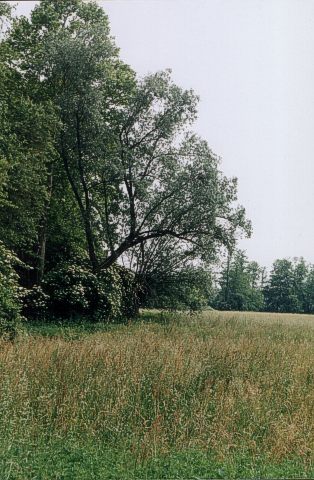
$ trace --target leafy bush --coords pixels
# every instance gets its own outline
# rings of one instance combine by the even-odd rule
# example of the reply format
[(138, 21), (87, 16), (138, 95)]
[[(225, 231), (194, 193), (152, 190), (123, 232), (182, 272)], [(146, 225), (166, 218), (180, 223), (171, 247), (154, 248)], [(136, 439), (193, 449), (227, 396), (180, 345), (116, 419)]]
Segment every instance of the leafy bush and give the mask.
[(47, 274), (42, 283), (41, 287), (36, 287), (28, 296), (26, 310), (30, 316), (51, 315), (62, 317), (81, 316), (87, 316), (94, 321), (114, 322), (132, 316), (134, 299), (130, 293), (133, 287), (133, 275), (120, 266), (113, 266), (97, 274), (93, 273), (89, 267), (80, 262), (65, 262), (61, 263)]
[(18, 284), (18, 276), (14, 269), (14, 265), (20, 263), (12, 252), (7, 249), (0, 240), (0, 337), (10, 340), (14, 339), (21, 328), (21, 324), (22, 318), (21, 313), (20, 288)]

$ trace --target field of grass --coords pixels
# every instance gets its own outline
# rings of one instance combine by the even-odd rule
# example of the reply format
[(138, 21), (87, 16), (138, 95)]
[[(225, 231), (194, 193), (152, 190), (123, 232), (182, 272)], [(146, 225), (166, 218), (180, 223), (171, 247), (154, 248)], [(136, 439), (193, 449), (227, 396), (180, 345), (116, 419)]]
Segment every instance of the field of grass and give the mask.
[(0, 478), (5, 480), (143, 478), (314, 478), (314, 316), (220, 312), (209, 312), (193, 317), (181, 314), (172, 315), (144, 312), (141, 320), (121, 326), (83, 325), (29, 325), (29, 335), (15, 344), (1, 343), (0, 349)]

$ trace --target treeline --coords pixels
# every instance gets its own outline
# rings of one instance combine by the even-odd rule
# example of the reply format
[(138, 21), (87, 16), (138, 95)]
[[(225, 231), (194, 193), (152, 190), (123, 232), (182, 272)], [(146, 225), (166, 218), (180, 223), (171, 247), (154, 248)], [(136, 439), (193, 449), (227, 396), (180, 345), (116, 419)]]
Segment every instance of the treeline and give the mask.
[(314, 266), (306, 262), (303, 258), (287, 259), (279, 259), (274, 262), (269, 273), (256, 262), (249, 261), (247, 257), (243, 251), (236, 251), (233, 255), (229, 255), (218, 278), (218, 289), (215, 294), (212, 303), (217, 309), (232, 310), (262, 311), (296, 313), (314, 313)]
[[(0, 2), (0, 238), (0, 331), (12, 336), (22, 317), (48, 319), (58, 316), (85, 316), (95, 321), (119, 321), (136, 314), (140, 305), (151, 305), (157, 294), (162, 306), (174, 308), (198, 308), (208, 301), (208, 295), (200, 291), (197, 281), (217, 258), (222, 247), (233, 246), (240, 230), (249, 236), (251, 228), (243, 207), (237, 205), (237, 181), (224, 176), (220, 169), (220, 161), (204, 140), (190, 130), (197, 115), (198, 96), (191, 90), (185, 90), (173, 83), (170, 70), (140, 77), (119, 58), (119, 51), (110, 33), (109, 21), (104, 11), (97, 3), (80, 0), (45, 0), (36, 5), (30, 17), (13, 17), (8, 2)], [(175, 302), (172, 287), (162, 293), (161, 284), (172, 284), (176, 280)], [(199, 271), (194, 265), (203, 266)]]
[(22, 317), (49, 321), (56, 317), (72, 318), (78, 316), (94, 321), (122, 321), (137, 314), (140, 306), (174, 309), (196, 310), (210, 306), (227, 309), (290, 311), (312, 311), (312, 268), (300, 263), (277, 261), (269, 280), (257, 264), (250, 262), (239, 252), (229, 257), (218, 287), (212, 271), (223, 251), (236, 252), (236, 239), (240, 233), (249, 236), (252, 228), (243, 208), (237, 204), (237, 180), (226, 178), (220, 169), (220, 160), (205, 141), (190, 130), (197, 115), (198, 97), (192, 90), (185, 90), (173, 83), (170, 70), (138, 78), (135, 72), (119, 58), (119, 51), (110, 33), (109, 21), (104, 11), (97, 3), (80, 0), (45, 0), (36, 5), (30, 17), (14, 17), (7, 2), (0, 3), (0, 334), (12, 339), (20, 327)]

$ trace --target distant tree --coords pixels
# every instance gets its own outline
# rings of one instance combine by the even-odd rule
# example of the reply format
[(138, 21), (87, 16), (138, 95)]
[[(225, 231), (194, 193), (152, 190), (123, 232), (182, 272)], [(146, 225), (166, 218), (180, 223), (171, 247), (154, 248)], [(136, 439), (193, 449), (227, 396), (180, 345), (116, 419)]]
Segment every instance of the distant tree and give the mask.
[(259, 265), (256, 261), (252, 261), (247, 264), (246, 270), (249, 280), (250, 289), (248, 293), (248, 309), (255, 311), (260, 311), (264, 309), (264, 299), (263, 286), (265, 281), (265, 277), (266, 273), (264, 268)]
[(303, 287), (304, 291), (304, 309), (305, 313), (314, 313), (314, 266), (311, 264), (308, 268), (307, 276)]
[(281, 312), (299, 312), (300, 306), (298, 296), (296, 289), (294, 265), (292, 261), (288, 259), (278, 259), (273, 264), (272, 270), (271, 270), (268, 284), (265, 288), (264, 293), (265, 293), (266, 309), (270, 311)]
[(229, 254), (219, 282), (219, 288), (216, 300), (216, 304), (217, 308), (229, 310), (250, 310), (255, 311), (262, 310), (264, 305), (263, 293), (261, 288), (263, 271), (257, 262), (249, 262), (244, 252), (240, 250), (236, 250), (232, 255)]
[(302, 313), (306, 311), (307, 309), (306, 292), (306, 288), (307, 280), (309, 273), (309, 268), (307, 264), (303, 258), (295, 258), (293, 263), (294, 283), (294, 292), (297, 298), (297, 308), (298, 312)]

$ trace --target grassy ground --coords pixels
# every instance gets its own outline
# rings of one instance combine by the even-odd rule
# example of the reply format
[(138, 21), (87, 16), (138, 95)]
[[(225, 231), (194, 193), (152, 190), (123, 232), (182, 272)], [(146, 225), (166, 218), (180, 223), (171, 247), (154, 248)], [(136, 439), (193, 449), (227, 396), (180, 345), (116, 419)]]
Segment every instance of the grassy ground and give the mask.
[(171, 316), (145, 312), (141, 321), (119, 326), (69, 324), (44, 326), (37, 324), (28, 326), (29, 335), (15, 344), (0, 344), (0, 478), (8, 480), (47, 479), (170, 478), (314, 478), (314, 316), (208, 312), (193, 318), (181, 314)]

